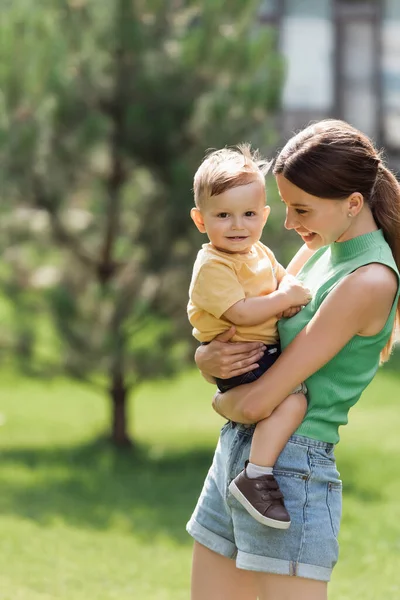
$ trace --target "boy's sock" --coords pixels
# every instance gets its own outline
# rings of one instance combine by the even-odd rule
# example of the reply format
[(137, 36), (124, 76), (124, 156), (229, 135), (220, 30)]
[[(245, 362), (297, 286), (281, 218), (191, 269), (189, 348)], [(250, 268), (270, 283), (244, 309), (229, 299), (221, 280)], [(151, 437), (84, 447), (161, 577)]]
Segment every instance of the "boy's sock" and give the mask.
[(250, 462), (249, 461), (246, 467), (246, 473), (247, 477), (251, 479), (260, 477), (266, 475), (272, 475), (273, 473), (273, 467), (268, 467), (260, 466)]

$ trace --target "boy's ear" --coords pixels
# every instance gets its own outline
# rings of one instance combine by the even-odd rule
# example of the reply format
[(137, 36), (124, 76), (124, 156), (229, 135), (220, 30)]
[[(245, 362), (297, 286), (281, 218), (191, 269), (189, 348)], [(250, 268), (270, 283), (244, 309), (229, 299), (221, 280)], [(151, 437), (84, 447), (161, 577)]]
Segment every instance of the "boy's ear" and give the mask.
[(206, 233), (205, 225), (204, 224), (203, 217), (200, 211), (197, 207), (195, 207), (191, 209), (190, 213), (191, 217), (199, 231), (202, 233)]
[(265, 206), (263, 210), (263, 224), (265, 225), (266, 222), (269, 216), (270, 212), (270, 206)]

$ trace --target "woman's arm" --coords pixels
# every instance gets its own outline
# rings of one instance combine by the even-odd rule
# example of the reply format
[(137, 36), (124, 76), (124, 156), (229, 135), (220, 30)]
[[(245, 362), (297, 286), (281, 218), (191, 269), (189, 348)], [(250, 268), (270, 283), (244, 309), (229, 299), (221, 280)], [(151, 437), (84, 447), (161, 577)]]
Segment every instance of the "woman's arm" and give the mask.
[(287, 267), (286, 272), (291, 275), (296, 276), (297, 274), (310, 257), (315, 253), (315, 250), (311, 250), (304, 244), (295, 255)]
[[(253, 383), (240, 386), (225, 393), (216, 395), (213, 402), (214, 409), (220, 414), (234, 421), (246, 423), (253, 423), (269, 416), (272, 412), (290, 393), (296, 386), (318, 370), (336, 355), (349, 341), (354, 335), (372, 335), (382, 328), (390, 312), (397, 289), (397, 282), (393, 273), (381, 265), (373, 264), (359, 269), (345, 278), (328, 296), (312, 319), (282, 353), (276, 362), (263, 376)], [(373, 326), (375, 331), (370, 331)]]

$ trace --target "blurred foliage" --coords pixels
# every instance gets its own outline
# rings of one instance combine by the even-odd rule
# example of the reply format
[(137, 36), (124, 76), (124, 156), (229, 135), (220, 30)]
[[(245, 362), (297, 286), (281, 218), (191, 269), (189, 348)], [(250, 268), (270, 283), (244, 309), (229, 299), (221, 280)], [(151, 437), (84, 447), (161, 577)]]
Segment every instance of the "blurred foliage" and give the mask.
[(0, 215), (2, 262), (0, 269), (0, 290), (9, 301), (0, 339), (2, 357), (12, 348), (19, 367), (34, 374), (47, 376), (62, 372), (104, 386), (109, 392), (113, 408), (112, 438), (120, 445), (129, 442), (125, 412), (128, 393), (144, 379), (172, 374), (192, 355), (190, 330), (186, 318), (186, 298), (192, 262), (201, 240), (190, 220), (192, 177), (206, 149), (250, 140), (264, 151), (273, 145), (274, 116), (279, 105), (283, 72), (282, 63), (274, 50), (274, 36), (269, 29), (257, 23), (257, 2), (210, 0), (117, 0), (108, 3), (89, 0), (3, 0), (0, 27), (0, 158), (2, 167)]

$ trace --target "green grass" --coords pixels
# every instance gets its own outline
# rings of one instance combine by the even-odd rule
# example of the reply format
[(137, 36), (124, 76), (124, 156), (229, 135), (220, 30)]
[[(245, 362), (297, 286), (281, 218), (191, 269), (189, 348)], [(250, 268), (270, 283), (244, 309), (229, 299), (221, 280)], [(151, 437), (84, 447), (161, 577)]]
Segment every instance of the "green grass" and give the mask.
[[(99, 439), (108, 422), (108, 405), (105, 399), (90, 390), (65, 381), (45, 384), (2, 373), (0, 387), (0, 600), (179, 600), (188, 599), (192, 542), (184, 527), (194, 505), (209, 464), (221, 421), (210, 409), (211, 388), (195, 373), (188, 373), (175, 381), (144, 386), (136, 398), (130, 419), (138, 444), (137, 453), (115, 451)], [(397, 362), (391, 368), (381, 372), (351, 414), (350, 424), (342, 433), (342, 441), (337, 450), (339, 467), (345, 484), (345, 503), (341, 535), (341, 558), (331, 585), (330, 600), (397, 600), (400, 596), (400, 471), (398, 464), (400, 445), (400, 370)]]

